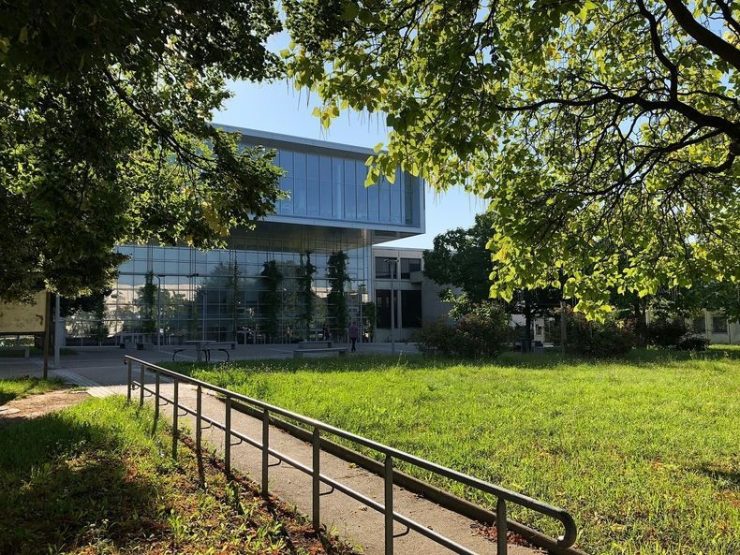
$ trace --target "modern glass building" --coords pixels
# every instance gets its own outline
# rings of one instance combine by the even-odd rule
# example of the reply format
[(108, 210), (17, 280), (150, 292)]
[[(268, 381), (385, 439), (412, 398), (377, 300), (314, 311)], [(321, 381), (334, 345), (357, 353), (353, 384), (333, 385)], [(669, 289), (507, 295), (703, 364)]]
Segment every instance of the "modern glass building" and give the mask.
[[(280, 185), (288, 197), (277, 204), (275, 213), (257, 224), (255, 230), (238, 230), (231, 235), (226, 249), (204, 251), (187, 247), (164, 247), (156, 245), (119, 245), (118, 252), (129, 256), (98, 313), (81, 312), (67, 320), (67, 344), (94, 343), (150, 342), (168, 344), (190, 339), (249, 342), (286, 342), (322, 336), (327, 327), (340, 334), (334, 305), (344, 303), (349, 320), (368, 322), (373, 320), (369, 303), (375, 300), (373, 244), (424, 233), (424, 197), (421, 181), (398, 170), (394, 185), (385, 181), (365, 188), (366, 160), (373, 150), (252, 130), (224, 127), (242, 134), (244, 144), (264, 146), (276, 150), (275, 162), (286, 171)], [(330, 271), (343, 261), (348, 280), (341, 295), (332, 294)]]

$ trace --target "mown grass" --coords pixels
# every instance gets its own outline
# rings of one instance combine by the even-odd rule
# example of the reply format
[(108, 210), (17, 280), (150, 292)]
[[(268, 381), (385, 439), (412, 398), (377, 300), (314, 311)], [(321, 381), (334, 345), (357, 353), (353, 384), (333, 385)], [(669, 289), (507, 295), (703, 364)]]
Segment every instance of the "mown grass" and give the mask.
[[(592, 362), (553, 355), (504, 355), (491, 362), (477, 363), (418, 357), (396, 359), (364, 357), (337, 359), (244, 362), (207, 367), (178, 365), (199, 378), (286, 407), (456, 469), (566, 508), (573, 514), (581, 531), (577, 545), (589, 552), (617, 554), (721, 554), (740, 553), (740, 350), (714, 350), (700, 355), (641, 350), (622, 360)], [(494, 501), (409, 467), (403, 469), (492, 507)], [(512, 509), (513, 516), (552, 534), (560, 532), (555, 524), (524, 510)]]
[(53, 379), (49, 380), (44, 380), (32, 377), (20, 377), (22, 378), (4, 379), (0, 379), (0, 406), (14, 399), (47, 392), (65, 387), (64, 383), (60, 380)]
[[(57, 553), (87, 554), (244, 553), (324, 553), (322, 543), (304, 520), (277, 503), (265, 502), (255, 494), (250, 483), (242, 481), (227, 482), (222, 472), (206, 461), (201, 471), (194, 453), (182, 447), (177, 462), (171, 459), (163, 431), (152, 432), (151, 412), (144, 409), (143, 414), (127, 405), (121, 397), (89, 400), (63, 411), (13, 424), (0, 424), (0, 553), (16, 554)], [(208, 485), (200, 488), (201, 479)]]

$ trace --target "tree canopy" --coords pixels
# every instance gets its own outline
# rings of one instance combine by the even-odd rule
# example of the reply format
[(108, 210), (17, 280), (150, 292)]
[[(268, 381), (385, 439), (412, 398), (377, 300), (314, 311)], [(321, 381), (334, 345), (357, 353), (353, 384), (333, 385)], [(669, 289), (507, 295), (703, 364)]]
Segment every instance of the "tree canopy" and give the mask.
[(156, 241), (167, 244), (179, 242), (205, 247), (219, 245), (234, 225), (246, 225), (271, 210), (278, 195), (277, 181), (280, 174), (267, 151), (241, 148), (238, 138), (210, 125), (212, 114), (228, 96), (225, 79), (264, 80), (280, 73), (280, 61), (264, 47), (267, 38), (281, 27), (271, 0), (238, 1), (234, 0), (149, 2), (145, 0), (93, 2), (45, 0), (21, 0), (0, 5), (0, 298), (23, 298), (32, 290), (43, 286), (70, 296), (104, 290), (121, 260), (112, 252), (115, 243)]
[(687, 4), (678, 0), (561, 0), (429, 1), (407, 0), (286, 0), (287, 24), (295, 45), (285, 53), (296, 86), (315, 89), (324, 103), (318, 112), (325, 126), (345, 108), (382, 114), (389, 128), (386, 145), (378, 145), (368, 176), (369, 183), (384, 173), (390, 180), (397, 164), (441, 190), (458, 184), (488, 199), (493, 220), (489, 245), (496, 263), (490, 294), (510, 299), (518, 288), (563, 287), (566, 297), (578, 299), (578, 309), (597, 319), (610, 311), (610, 290), (647, 296), (662, 287), (689, 287), (692, 275), (721, 280), (740, 280), (740, 126), (737, 94), (740, 64), (740, 24), (735, 0), (699, 0)]

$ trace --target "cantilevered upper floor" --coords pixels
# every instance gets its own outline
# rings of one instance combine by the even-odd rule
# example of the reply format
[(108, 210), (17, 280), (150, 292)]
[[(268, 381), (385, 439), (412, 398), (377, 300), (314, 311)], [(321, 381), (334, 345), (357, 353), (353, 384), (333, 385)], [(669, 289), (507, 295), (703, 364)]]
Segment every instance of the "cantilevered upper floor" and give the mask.
[(364, 185), (367, 173), (366, 159), (374, 153), (372, 149), (223, 125), (218, 125), (224, 130), (242, 133), (244, 144), (265, 146), (276, 151), (275, 163), (286, 171), (279, 185), (289, 196), (278, 202), (275, 214), (264, 218), (267, 222), (362, 230), (371, 234), (373, 243), (421, 234), (425, 229), (423, 183), (419, 178), (398, 170), (393, 184), (382, 178), (378, 184), (368, 187)]

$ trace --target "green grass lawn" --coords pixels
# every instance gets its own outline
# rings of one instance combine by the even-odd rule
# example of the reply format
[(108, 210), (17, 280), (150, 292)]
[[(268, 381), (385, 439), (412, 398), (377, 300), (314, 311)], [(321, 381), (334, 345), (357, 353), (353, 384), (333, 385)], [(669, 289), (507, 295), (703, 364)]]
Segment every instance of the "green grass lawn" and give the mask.
[[(577, 545), (591, 553), (669, 554), (740, 554), (740, 350), (717, 350), (697, 355), (642, 350), (621, 361), (588, 362), (549, 355), (504, 355), (494, 362), (481, 364), (419, 357), (401, 359), (365, 358), (245, 362), (208, 367), (175, 366), (203, 379), (302, 413), (565, 508), (573, 514), (581, 531)], [(511, 509), (513, 517), (557, 535), (558, 527), (526, 511)], [(450, 490), (492, 507), (493, 501), (446, 482)], [(423, 478), (440, 482), (422, 472), (403, 468)]]
[[(103, 399), (90, 399), (63, 411), (16, 423), (0, 423), (0, 553), (19, 555), (44, 553), (99, 554), (240, 553), (324, 553), (322, 542), (310, 531), (310, 525), (278, 502), (266, 502), (256, 495), (251, 484), (243, 481), (227, 482), (221, 471), (206, 461), (200, 474), (195, 455), (182, 446), (177, 463), (170, 458), (168, 440), (161, 429), (153, 434), (150, 410), (140, 412), (126, 404), (122, 397)], [(0, 391), (7, 391), (10, 383), (0, 380)], [(205, 476), (206, 489), (199, 486), (200, 476)]]
[(58, 380), (43, 380), (36, 378), (22, 377), (24, 378), (6, 379), (0, 380), (0, 406), (14, 399), (36, 394), (43, 393), (65, 387), (62, 381)]

